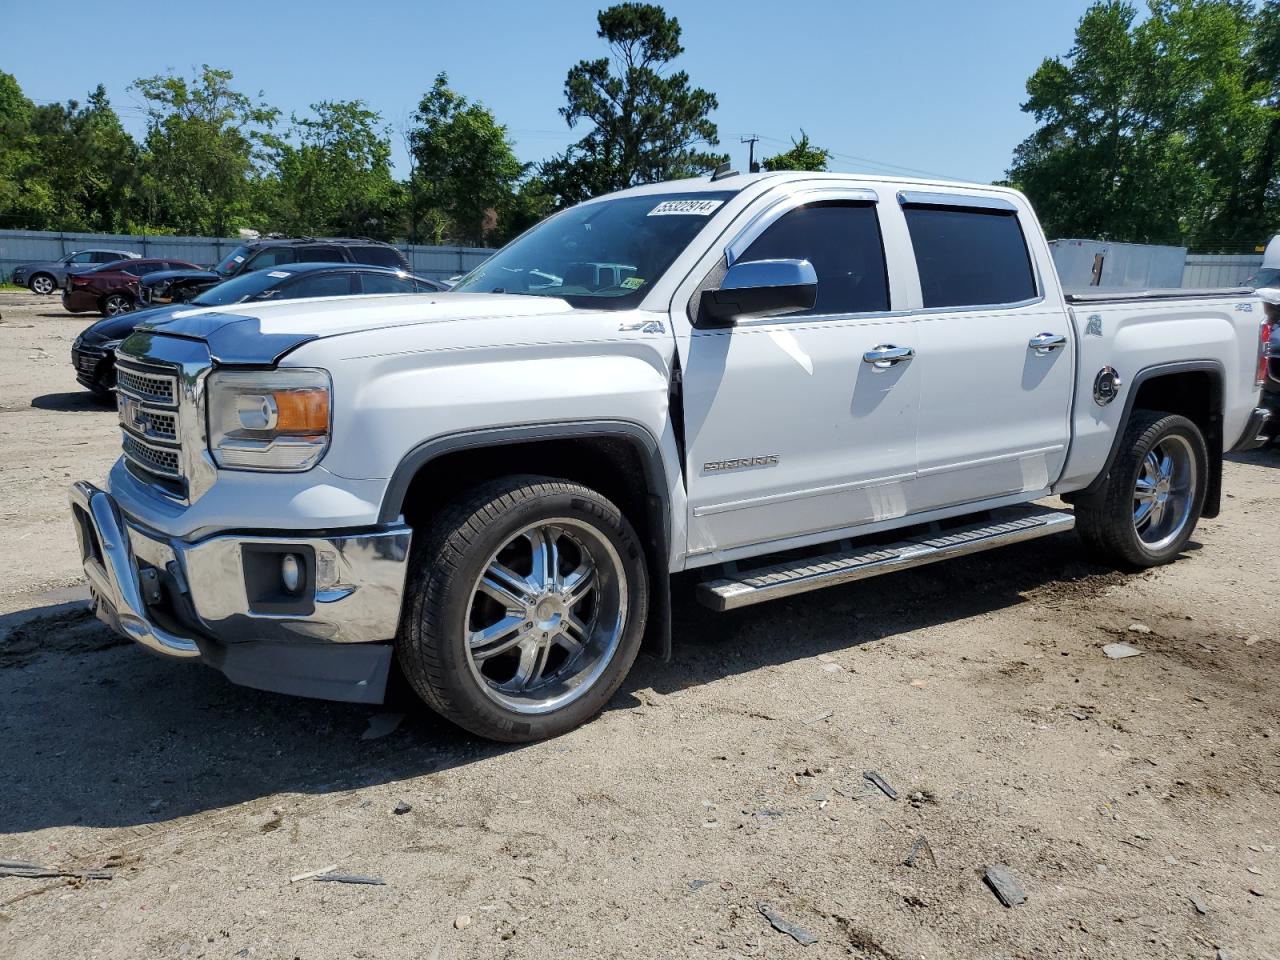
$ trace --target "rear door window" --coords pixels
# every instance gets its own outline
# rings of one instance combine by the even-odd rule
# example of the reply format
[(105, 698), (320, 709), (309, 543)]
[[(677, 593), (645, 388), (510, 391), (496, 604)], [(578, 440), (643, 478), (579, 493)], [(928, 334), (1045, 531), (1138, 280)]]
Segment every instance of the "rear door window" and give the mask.
[(305, 276), (294, 282), (285, 286), (278, 296), (283, 299), (340, 296), (352, 293), (352, 277), (350, 273), (342, 272), (340, 273), (327, 273)]
[(811, 262), (817, 275), (817, 298), (813, 309), (787, 316), (832, 315), (888, 311), (889, 297), (885, 258), (876, 209), (873, 204), (835, 201), (813, 203), (791, 210), (770, 226), (750, 245), (740, 259), (744, 262), (771, 259), (802, 259)]
[(412, 278), (399, 276), (392, 274), (368, 273), (359, 274), (364, 294), (375, 294), (410, 293), (417, 292), (418, 287)]
[(404, 268), (404, 262), (398, 251), (391, 247), (378, 245), (368, 245), (366, 246), (357, 246), (349, 248), (353, 260), (359, 263), (396, 268)]
[(346, 261), (341, 249), (332, 245), (319, 245), (299, 248), (297, 252), (297, 262), (341, 263)]
[(924, 308), (937, 308), (1013, 304), (1037, 297), (1037, 286), (1028, 250), (1016, 212), (940, 206), (908, 206), (904, 210), (918, 268)]
[(271, 247), (260, 250), (242, 269), (247, 272), (267, 269), (278, 265), (296, 263), (296, 253), (293, 247)]

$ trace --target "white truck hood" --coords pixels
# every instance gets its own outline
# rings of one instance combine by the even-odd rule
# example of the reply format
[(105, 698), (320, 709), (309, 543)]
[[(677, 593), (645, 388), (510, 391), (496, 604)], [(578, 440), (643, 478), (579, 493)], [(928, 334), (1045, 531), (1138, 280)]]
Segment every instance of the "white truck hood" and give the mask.
[(135, 329), (143, 333), (158, 333), (206, 341), (213, 359), (223, 363), (260, 364), (272, 363), (285, 353), (308, 341), (345, 334), (393, 327), (463, 320), (503, 319), (573, 313), (573, 308), (563, 300), (549, 297), (500, 294), (442, 293), (321, 298), (179, 310), (149, 323), (144, 317)]

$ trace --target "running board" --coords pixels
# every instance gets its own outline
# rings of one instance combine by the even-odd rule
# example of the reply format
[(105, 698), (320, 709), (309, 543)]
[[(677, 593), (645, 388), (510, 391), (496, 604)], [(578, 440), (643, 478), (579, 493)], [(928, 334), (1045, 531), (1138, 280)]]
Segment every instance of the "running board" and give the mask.
[(1076, 522), (1072, 512), (1029, 506), (994, 510), (994, 517), (939, 532), (931, 532), (883, 546), (860, 547), (738, 572), (730, 577), (702, 582), (697, 589), (698, 602), (715, 610), (724, 611), (839, 584), (846, 583), (1071, 530)]

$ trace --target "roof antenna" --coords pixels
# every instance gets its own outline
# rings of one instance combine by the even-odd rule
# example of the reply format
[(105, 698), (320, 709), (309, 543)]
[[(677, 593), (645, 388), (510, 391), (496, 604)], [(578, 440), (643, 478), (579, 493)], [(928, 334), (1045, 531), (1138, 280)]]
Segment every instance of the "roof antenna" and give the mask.
[(718, 165), (715, 169), (710, 179), (714, 182), (738, 175), (738, 172), (732, 169), (730, 162), (725, 162)]

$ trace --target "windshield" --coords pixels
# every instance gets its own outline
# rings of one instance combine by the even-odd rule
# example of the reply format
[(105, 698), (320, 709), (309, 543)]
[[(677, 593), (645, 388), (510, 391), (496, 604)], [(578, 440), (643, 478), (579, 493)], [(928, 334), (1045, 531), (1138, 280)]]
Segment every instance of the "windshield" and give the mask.
[(1246, 280), (1244, 285), (1256, 289), (1280, 286), (1280, 268), (1262, 268), (1254, 275)]
[(214, 271), (224, 276), (229, 276), (238, 270), (248, 255), (250, 251), (247, 246), (241, 245), (236, 248), (224, 259), (219, 264), (214, 267)]
[(494, 255), (451, 288), (455, 292), (528, 294), (562, 298), (577, 306), (627, 310), (639, 303), (647, 289), (661, 276), (733, 191), (631, 196), (581, 205), (548, 219)]
[(267, 270), (247, 273), (222, 282), (200, 293), (188, 303), (194, 306), (220, 306), (242, 302), (279, 285), (291, 276), (291, 272), (283, 270)]

